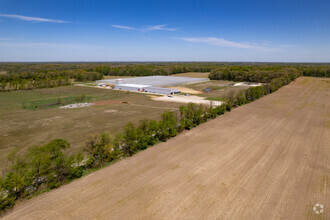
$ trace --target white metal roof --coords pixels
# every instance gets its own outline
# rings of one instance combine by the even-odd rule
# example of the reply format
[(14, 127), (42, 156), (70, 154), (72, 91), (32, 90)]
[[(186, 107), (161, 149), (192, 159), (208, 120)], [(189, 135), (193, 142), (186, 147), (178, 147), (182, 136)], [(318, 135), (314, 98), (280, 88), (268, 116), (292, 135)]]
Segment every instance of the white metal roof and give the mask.
[[(121, 79), (120, 82), (122, 84), (134, 84), (143, 85), (160, 86), (177, 85), (189, 83), (196, 83), (200, 82), (209, 81), (209, 79), (207, 78), (197, 78), (187, 77), (167, 76), (147, 76), (143, 77), (134, 77)], [(116, 83), (118, 79), (110, 79), (106, 80), (100, 80), (96, 82), (98, 83)]]
[(142, 88), (146, 87), (150, 87), (150, 85), (135, 84), (116, 84), (116, 86), (120, 86), (131, 87)]

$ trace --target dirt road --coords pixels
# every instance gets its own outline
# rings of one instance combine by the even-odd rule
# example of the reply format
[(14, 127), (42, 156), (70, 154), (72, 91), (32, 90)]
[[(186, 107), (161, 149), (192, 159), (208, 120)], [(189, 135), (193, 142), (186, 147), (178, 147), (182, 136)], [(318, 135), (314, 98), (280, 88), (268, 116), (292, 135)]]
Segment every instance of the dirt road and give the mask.
[(169, 102), (188, 103), (203, 104), (208, 105), (219, 106), (223, 104), (225, 102), (218, 101), (206, 100), (206, 98), (205, 97), (193, 96), (172, 95), (170, 96), (165, 95), (161, 96), (151, 96), (153, 100), (158, 101)]
[[(311, 78), (299, 78), (298, 80), (274, 93), (255, 102), (238, 108), (218, 118), (140, 153), (53, 191), (42, 195), (18, 205), (4, 219), (155, 219), (330, 219), (330, 80)], [(324, 212), (318, 215), (312, 210), (315, 203), (323, 204)]]

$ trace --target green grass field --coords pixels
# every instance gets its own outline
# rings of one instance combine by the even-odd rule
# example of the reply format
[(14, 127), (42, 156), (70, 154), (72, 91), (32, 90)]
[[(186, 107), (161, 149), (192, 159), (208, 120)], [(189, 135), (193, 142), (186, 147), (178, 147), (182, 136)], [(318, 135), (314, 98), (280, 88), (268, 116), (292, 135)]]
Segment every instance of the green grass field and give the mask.
[[(63, 138), (71, 143), (71, 151), (75, 152), (84, 148), (87, 139), (89, 135), (102, 133), (107, 131), (113, 133), (120, 131), (129, 121), (137, 124), (140, 120), (147, 119), (159, 119), (161, 114), (167, 110), (176, 110), (183, 103), (165, 102), (159, 102), (151, 100), (147, 94), (143, 94), (82, 86), (68, 86), (62, 87), (0, 93), (0, 166), (4, 165), (8, 153), (15, 148), (24, 151), (27, 147), (44, 144), (55, 138)], [(238, 91), (245, 88), (232, 87), (233, 82), (227, 81), (211, 81), (202, 83), (184, 85), (180, 86), (203, 92), (196, 95), (205, 97), (209, 100), (224, 101), (226, 94), (230, 91)], [(77, 102), (86, 102), (103, 101), (104, 102), (93, 106), (83, 108), (71, 109), (59, 109), (60, 106)], [(199, 77), (207, 77), (209, 73), (185, 73), (181, 74), (175, 74), (176, 76)], [(208, 94), (203, 91), (207, 88), (212, 89)], [(109, 76), (105, 78), (117, 78), (117, 76)], [(120, 101), (131, 103), (123, 105)]]
[[(167, 110), (174, 110), (182, 104), (178, 103), (170, 103), (153, 101), (145, 94), (141, 94), (122, 91), (118, 91), (78, 86), (63, 87), (0, 93), (0, 166), (4, 165), (6, 156), (12, 149), (17, 148), (23, 151), (29, 146), (45, 144), (52, 139), (57, 138), (63, 138), (71, 143), (71, 151), (74, 152), (84, 147), (87, 139), (90, 134), (96, 134), (108, 131), (112, 133), (119, 131), (129, 122), (137, 123), (143, 119), (159, 119), (161, 114)], [(87, 102), (102, 100), (105, 101), (99, 105), (74, 109), (58, 109), (60, 105), (76, 102), (76, 98), (84, 95)], [(118, 102), (111, 103), (111, 101), (123, 101), (131, 103), (129, 104), (122, 104)], [(62, 104), (57, 104), (60, 99)]]

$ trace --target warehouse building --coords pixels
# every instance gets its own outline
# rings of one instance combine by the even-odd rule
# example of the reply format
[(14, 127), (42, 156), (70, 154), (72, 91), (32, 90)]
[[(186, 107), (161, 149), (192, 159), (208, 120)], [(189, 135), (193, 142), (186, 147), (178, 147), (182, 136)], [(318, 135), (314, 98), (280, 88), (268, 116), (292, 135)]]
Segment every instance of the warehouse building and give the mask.
[(181, 92), (176, 89), (157, 87), (160, 86), (178, 86), (176, 85), (195, 83), (208, 81), (210, 79), (204, 78), (178, 77), (172, 76), (147, 76), (145, 77), (134, 77), (122, 79), (116, 79), (102, 80), (96, 81), (97, 85), (102, 87), (111, 88), (119, 90), (124, 90), (138, 92), (144, 92), (170, 95), (171, 94), (177, 94)]
[(119, 90), (123, 90), (139, 92), (145, 92), (145, 88), (150, 87), (149, 85), (133, 84), (125, 84), (121, 83), (119, 84), (115, 84), (117, 85), (113, 88)]
[(171, 94), (179, 94), (180, 92), (179, 90), (175, 89), (168, 88), (152, 87), (146, 87), (145, 90), (145, 92), (153, 93), (164, 94), (170, 95)]
[(112, 85), (119, 84), (137, 84), (153, 86), (176, 86), (178, 85), (196, 83), (209, 81), (209, 79), (207, 78), (198, 78), (186, 77), (166, 76), (146, 76), (144, 77), (133, 77), (121, 79), (115, 79), (99, 80), (95, 82), (99, 85), (102, 84)]
[(180, 93), (180, 91), (176, 89), (164, 88), (157, 87), (153, 87), (148, 85), (132, 84), (124, 84), (120, 83), (122, 84), (116, 84), (115, 88), (113, 89), (121, 90), (137, 92), (144, 92), (161, 94), (165, 94), (169, 95), (172, 94), (176, 94)]

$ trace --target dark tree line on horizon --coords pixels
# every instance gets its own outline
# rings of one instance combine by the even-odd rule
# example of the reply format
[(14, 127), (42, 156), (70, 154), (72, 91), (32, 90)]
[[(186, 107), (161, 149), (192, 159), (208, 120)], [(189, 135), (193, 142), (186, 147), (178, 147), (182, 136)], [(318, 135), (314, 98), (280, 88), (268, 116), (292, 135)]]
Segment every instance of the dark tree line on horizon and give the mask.
[(211, 72), (209, 77), (213, 80), (218, 80), (241, 81), (252, 82), (269, 83), (279, 78), (287, 78), (288, 81), (299, 76), (327, 77), (330, 77), (330, 66), (322, 66), (318, 67), (314, 66), (310, 67), (283, 66), (230, 66), (228, 67), (222, 67), (214, 68)]
[(178, 73), (193, 72), (211, 72), (210, 79), (219, 80), (241, 81), (270, 83), (273, 79), (295, 75), (329, 77), (330, 73), (330, 65), (324, 64), (272, 64), (234, 63), (0, 63), (0, 92), (41, 88), (53, 87), (69, 85), (74, 81), (93, 81), (102, 79), (104, 75), (123, 76), (140, 76), (163, 75), (169, 75)]
[(72, 80), (79, 81), (92, 81), (99, 80), (103, 78), (103, 74), (96, 72), (87, 72), (83, 70), (70, 70), (66, 71), (56, 71), (34, 72), (26, 72), (7, 74), (0, 74), (0, 92), (12, 91), (21, 90), (26, 90), (40, 88), (45, 88), (62, 86), (71, 85)]

